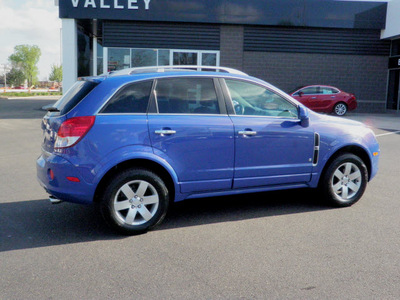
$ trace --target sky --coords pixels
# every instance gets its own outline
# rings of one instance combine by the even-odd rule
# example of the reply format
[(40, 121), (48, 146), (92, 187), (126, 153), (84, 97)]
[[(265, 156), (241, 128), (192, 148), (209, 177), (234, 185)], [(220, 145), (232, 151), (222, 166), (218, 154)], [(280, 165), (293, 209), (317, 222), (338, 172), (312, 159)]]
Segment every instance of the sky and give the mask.
[[(60, 39), (61, 21), (58, 17), (58, 7), (56, 7), (53, 0), (0, 0), (0, 68), (3, 68), (2, 64), (9, 63), (8, 58), (14, 51), (14, 46), (23, 44), (36, 45), (41, 49), (42, 54), (38, 63), (39, 73), (38, 80), (43, 80), (47, 79), (51, 71), (51, 65), (54, 64), (60, 65)], [(1, 75), (4, 70), (0, 70)]]

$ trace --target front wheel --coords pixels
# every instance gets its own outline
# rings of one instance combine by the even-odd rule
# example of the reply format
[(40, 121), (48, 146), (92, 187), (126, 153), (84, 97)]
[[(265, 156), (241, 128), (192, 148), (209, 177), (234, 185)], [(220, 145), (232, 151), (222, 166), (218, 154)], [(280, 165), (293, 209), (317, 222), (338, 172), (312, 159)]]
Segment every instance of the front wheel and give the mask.
[(321, 179), (320, 187), (327, 201), (334, 206), (341, 207), (350, 206), (357, 202), (362, 196), (366, 188), (368, 177), (368, 173), (367, 168), (363, 161), (359, 157), (352, 154), (344, 154), (334, 159)]
[(347, 105), (344, 103), (337, 103), (334, 107), (333, 111), (335, 115), (340, 116), (342, 116), (346, 114), (347, 112)]
[(102, 214), (107, 224), (118, 231), (125, 234), (138, 234), (143, 233), (159, 224), (165, 217), (168, 207), (169, 202), (168, 191), (163, 181), (159, 176), (152, 172), (144, 169), (129, 169), (119, 174), (113, 178), (105, 190), (101, 200), (100, 206)]

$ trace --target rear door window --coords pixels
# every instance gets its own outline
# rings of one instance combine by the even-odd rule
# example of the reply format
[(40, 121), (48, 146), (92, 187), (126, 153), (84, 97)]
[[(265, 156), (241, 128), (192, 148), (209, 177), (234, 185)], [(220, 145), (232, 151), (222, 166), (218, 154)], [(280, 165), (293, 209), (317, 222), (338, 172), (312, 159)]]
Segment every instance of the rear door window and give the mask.
[(60, 115), (66, 114), (74, 107), (94, 89), (99, 83), (90, 81), (77, 81), (68, 91), (65, 95), (56, 102), (54, 106), (56, 108), (60, 111)]
[(128, 85), (124, 87), (114, 95), (112, 99), (109, 101), (101, 112), (102, 113), (146, 113), (149, 101), (153, 80), (148, 81), (133, 83)]
[(327, 94), (333, 94), (333, 90), (330, 88), (325, 87), (321, 87), (321, 90), (322, 94), (326, 95)]
[(159, 79), (156, 88), (156, 95), (158, 108), (158, 112), (162, 114), (220, 114), (220, 110), (214, 83), (212, 78), (173, 78), (171, 79)]

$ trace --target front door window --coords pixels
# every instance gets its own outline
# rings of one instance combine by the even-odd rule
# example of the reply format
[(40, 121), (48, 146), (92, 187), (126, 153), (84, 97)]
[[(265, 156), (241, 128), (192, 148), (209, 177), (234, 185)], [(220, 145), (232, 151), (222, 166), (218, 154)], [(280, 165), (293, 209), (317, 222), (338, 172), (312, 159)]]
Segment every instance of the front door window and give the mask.
[(235, 157), (234, 188), (242, 188), (252, 186), (260, 186), (284, 184), (291, 184), (308, 182), (311, 178), (314, 137), (313, 129), (308, 127), (300, 127), (298, 117), (297, 106), (282, 96), (262, 86), (242, 81), (226, 79), (226, 83), (236, 114), (231, 116), (235, 130)]

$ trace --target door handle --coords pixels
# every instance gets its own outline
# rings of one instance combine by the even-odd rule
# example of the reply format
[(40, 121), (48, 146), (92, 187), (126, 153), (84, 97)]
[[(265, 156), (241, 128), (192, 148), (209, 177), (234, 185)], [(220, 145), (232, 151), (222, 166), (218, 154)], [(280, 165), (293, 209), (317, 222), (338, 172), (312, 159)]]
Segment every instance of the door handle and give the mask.
[(310, 99), (316, 99), (318, 97), (313, 97)]
[(171, 135), (176, 133), (176, 131), (174, 130), (164, 129), (162, 130), (157, 130), (156, 129), (155, 134), (162, 135), (162, 136), (165, 135)]
[(257, 133), (258, 132), (249, 130), (245, 130), (243, 131), (239, 131), (238, 133), (239, 135), (248, 136), (253, 136), (257, 134)]

